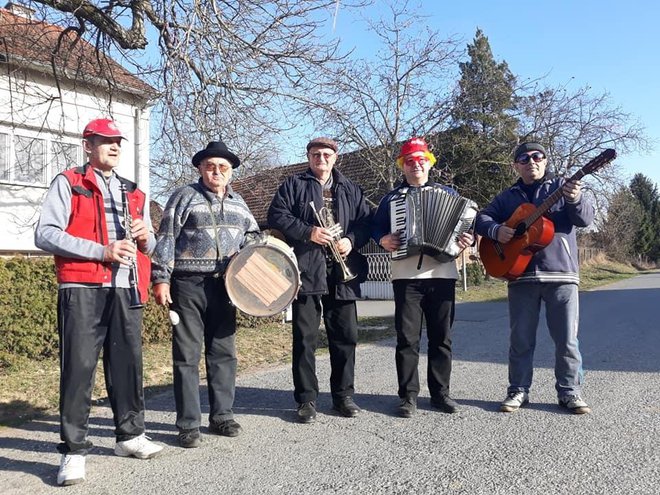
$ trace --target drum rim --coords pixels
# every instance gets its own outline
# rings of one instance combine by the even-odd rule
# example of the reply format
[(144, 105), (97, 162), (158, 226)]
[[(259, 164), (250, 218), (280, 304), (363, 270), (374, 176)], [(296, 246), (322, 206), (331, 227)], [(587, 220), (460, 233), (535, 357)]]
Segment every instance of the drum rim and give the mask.
[[(301, 285), (299, 267), (298, 269), (297, 260), (290, 246), (284, 242), (270, 235), (264, 242), (246, 246), (234, 256), (227, 266), (225, 273), (225, 287), (231, 303), (237, 308), (248, 315), (258, 317), (266, 317), (273, 316), (284, 311), (292, 302), (296, 297)], [(239, 266), (234, 262), (247, 253), (265, 249), (276, 253), (285, 260), (286, 265), (298, 276), (294, 278), (292, 290), (288, 290), (280, 296), (277, 300), (281, 299), (288, 291), (292, 293), (287, 299), (286, 305), (280, 309), (267, 309), (266, 305), (262, 306), (261, 310), (256, 310), (252, 307), (248, 308), (244, 301), (241, 300), (241, 296), (237, 287), (240, 283), (236, 278), (239, 269), (232, 266)], [(278, 242), (270, 242), (274, 240)]]

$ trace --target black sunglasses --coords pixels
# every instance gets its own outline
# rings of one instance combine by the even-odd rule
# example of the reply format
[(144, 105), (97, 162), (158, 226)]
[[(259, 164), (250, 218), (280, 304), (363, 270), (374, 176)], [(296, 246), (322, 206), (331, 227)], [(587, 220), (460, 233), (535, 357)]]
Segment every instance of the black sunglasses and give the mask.
[(536, 153), (527, 154), (523, 154), (519, 156), (516, 160), (516, 162), (522, 164), (526, 164), (530, 162), (530, 160), (532, 160), (536, 163), (540, 162), (541, 161), (545, 158), (544, 154), (540, 152), (534, 152)]

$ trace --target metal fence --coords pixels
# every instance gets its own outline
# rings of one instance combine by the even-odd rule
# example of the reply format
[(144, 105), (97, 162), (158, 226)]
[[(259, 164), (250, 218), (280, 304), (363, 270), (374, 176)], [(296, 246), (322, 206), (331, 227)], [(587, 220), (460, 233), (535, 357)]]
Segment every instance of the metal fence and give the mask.
[[(359, 251), (366, 256), (369, 266), (369, 270), (367, 281), (361, 284), (362, 297), (366, 299), (393, 300), (394, 296), (392, 288), (390, 264), (391, 260), (391, 255), (386, 252), (372, 241)], [(459, 256), (456, 261), (460, 276), (462, 272), (463, 259), (468, 264), (477, 260), (477, 251), (476, 246), (466, 249), (466, 256)]]
[[(391, 281), (391, 273), (390, 266), (391, 256), (372, 241), (360, 251), (365, 255), (369, 264), (369, 272), (366, 283), (361, 284), (362, 297), (367, 299), (391, 300), (394, 298)], [(457, 266), (459, 273), (459, 283), (463, 283), (463, 261), (467, 266), (471, 263), (480, 263), (477, 246), (474, 246), (467, 249), (464, 255), (459, 256), (456, 260)], [(603, 251), (596, 248), (581, 248), (579, 250), (579, 261), (582, 263), (597, 256)]]

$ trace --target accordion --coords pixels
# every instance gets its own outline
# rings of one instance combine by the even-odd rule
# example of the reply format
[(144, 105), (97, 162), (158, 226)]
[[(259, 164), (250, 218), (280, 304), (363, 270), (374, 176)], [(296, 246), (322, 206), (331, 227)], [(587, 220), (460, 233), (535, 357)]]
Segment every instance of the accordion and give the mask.
[(451, 194), (440, 188), (429, 186), (423, 187), (403, 188), (400, 194), (391, 199), (390, 206), (391, 232), (400, 232), (401, 246), (392, 253), (392, 259), (396, 260), (420, 254), (420, 267), (421, 265), (421, 256), (427, 254), (442, 262), (453, 260), (457, 257), (461, 250), (457, 242), (457, 237), (470, 229), (477, 212), (477, 203), (466, 198)]

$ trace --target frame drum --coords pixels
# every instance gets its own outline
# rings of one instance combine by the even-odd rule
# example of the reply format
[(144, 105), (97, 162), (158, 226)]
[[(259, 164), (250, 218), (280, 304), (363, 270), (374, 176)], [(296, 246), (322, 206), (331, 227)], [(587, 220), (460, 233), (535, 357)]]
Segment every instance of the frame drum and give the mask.
[(286, 309), (295, 298), (301, 285), (299, 272), (295, 255), (292, 248), (282, 241), (272, 236), (267, 236), (264, 242), (248, 245), (236, 254), (228, 264), (225, 275), (225, 285), (231, 302), (239, 309), (249, 315), (261, 317), (274, 315)]

